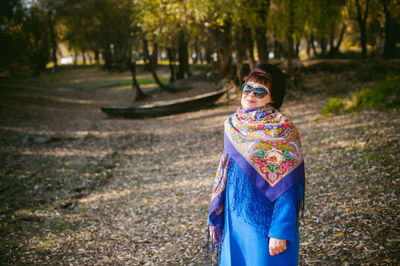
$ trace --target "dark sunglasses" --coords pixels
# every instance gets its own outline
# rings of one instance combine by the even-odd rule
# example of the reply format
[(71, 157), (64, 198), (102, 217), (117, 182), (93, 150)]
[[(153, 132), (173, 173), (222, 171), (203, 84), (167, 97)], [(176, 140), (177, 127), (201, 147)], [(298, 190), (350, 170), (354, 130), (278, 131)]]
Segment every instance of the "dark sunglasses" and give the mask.
[(250, 85), (246, 83), (241, 86), (241, 90), (243, 94), (247, 95), (251, 93), (253, 91), (254, 94), (256, 98), (261, 99), (265, 97), (265, 96), (269, 94), (267, 90), (265, 88), (261, 87), (257, 87), (255, 88), (250, 86)]

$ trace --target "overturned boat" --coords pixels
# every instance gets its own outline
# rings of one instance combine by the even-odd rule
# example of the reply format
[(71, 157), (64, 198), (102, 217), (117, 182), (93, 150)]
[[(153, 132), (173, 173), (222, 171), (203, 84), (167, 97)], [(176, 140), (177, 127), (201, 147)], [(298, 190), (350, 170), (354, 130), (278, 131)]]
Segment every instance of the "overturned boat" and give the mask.
[(102, 107), (101, 106), (101, 110), (110, 117), (127, 118), (142, 118), (162, 116), (180, 113), (202, 109), (208, 107), (212, 105), (228, 91), (225, 89), (217, 91), (191, 97), (187, 97), (178, 99), (163, 101), (158, 101), (150, 103), (140, 104), (118, 105), (110, 105)]

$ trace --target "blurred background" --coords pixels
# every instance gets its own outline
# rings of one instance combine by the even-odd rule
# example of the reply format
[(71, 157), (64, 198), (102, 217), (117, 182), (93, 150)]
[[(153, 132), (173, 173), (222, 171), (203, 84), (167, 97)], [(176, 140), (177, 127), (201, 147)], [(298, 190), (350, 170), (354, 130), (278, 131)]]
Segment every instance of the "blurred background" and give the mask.
[(29, 70), (38, 73), (65, 65), (79, 65), (100, 64), (106, 69), (128, 70), (133, 63), (151, 61), (154, 66), (158, 62), (169, 65), (171, 69), (170, 80), (180, 79), (192, 74), (188, 64), (198, 64), (211, 66), (213, 72), (239, 82), (249, 69), (245, 66), (252, 68), (257, 62), (266, 62), (270, 59), (285, 59), (288, 72), (292, 72), (294, 60), (320, 59), (332, 58), (351, 59), (382, 58), (389, 59), (399, 58), (400, 18), (399, 0), (304, 1), (288, 0), (283, 1), (263, 0), (241, 1), (226, 0), (212, 1), (182, 1), (88, 0), (84, 1), (70, 0), (2, 0), (1, 5), (1, 27), (0, 31), (2, 52), (0, 65), (2, 76), (10, 75)]

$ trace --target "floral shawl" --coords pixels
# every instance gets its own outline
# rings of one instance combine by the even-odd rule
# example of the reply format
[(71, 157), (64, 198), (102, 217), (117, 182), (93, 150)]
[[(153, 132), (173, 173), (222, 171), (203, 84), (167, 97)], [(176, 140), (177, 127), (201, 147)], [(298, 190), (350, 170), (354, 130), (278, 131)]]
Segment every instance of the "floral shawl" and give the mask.
[(254, 109), (239, 109), (225, 121), (225, 129), (224, 148), (221, 156), (212, 191), (212, 196), (209, 213), (209, 219), (213, 226), (209, 229), (214, 231), (217, 243), (221, 241), (223, 225), (223, 211), (225, 200), (225, 195), (229, 162), (230, 157), (239, 165), (249, 178), (255, 185), (269, 200), (274, 201), (288, 189), (300, 180), (304, 179), (305, 173), (304, 162), (302, 154), (299, 134), (294, 124), (272, 106), (268, 105), (267, 106)]

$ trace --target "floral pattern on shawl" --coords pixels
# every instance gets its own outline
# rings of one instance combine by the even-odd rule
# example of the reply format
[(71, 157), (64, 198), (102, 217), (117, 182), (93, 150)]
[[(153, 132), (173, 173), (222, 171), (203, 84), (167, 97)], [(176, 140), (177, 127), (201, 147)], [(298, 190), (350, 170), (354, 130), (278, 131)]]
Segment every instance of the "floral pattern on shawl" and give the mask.
[(300, 165), (303, 161), (299, 134), (293, 123), (285, 117), (282, 113), (278, 112), (271, 106), (269, 106), (250, 112), (240, 109), (225, 121), (225, 133), (228, 138), (236, 149), (246, 160), (264, 179), (272, 187)]

